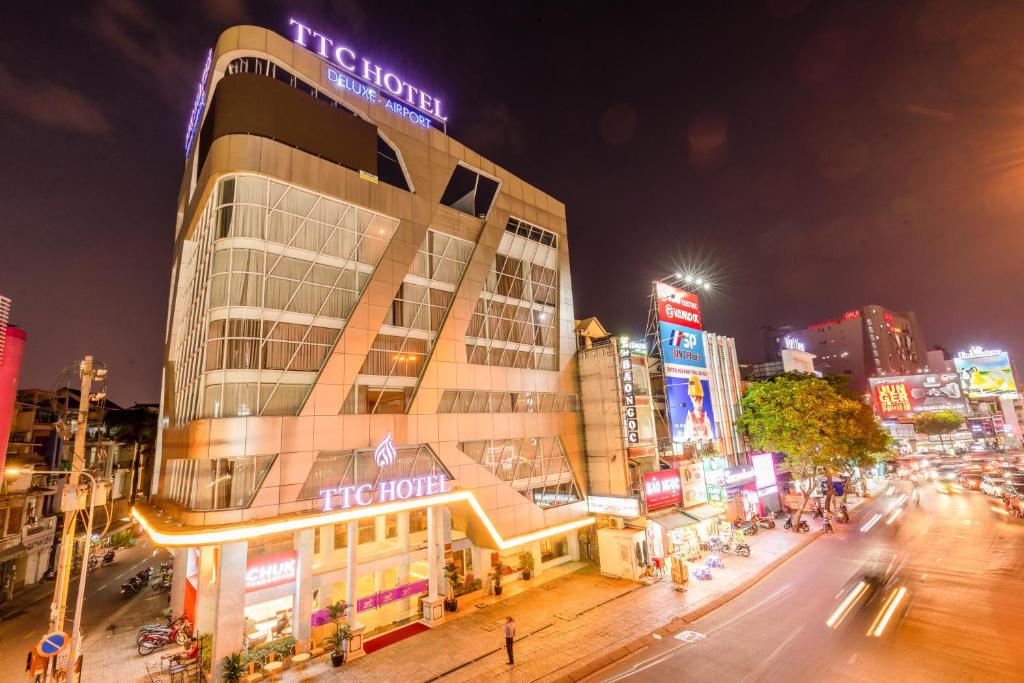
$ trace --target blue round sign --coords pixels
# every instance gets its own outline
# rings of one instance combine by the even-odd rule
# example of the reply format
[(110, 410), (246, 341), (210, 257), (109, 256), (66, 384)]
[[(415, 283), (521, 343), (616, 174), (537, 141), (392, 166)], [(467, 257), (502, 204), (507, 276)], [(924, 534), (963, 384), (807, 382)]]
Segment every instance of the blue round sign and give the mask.
[(47, 634), (41, 639), (36, 648), (38, 653), (44, 657), (51, 657), (60, 653), (68, 645), (68, 637), (66, 633), (60, 632), (52, 632)]

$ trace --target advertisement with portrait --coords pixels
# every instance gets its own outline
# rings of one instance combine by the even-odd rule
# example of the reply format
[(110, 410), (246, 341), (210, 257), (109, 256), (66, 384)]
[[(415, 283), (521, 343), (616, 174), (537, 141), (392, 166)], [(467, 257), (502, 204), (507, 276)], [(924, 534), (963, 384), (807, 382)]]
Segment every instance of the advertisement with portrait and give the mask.
[(709, 441), (717, 437), (711, 394), (708, 381), (692, 375), (688, 378), (666, 377), (666, 402), (673, 442)]
[(1003, 351), (992, 351), (984, 350), (970, 352), (954, 359), (956, 369), (959, 374), (965, 391), (968, 397), (974, 399), (1007, 396), (1014, 396), (1017, 392), (1008, 354)]
[(962, 413), (967, 411), (967, 405), (958, 374), (950, 372), (918, 375), (875, 377), (869, 379), (876, 414), (884, 418), (903, 417), (926, 412), (953, 410)]

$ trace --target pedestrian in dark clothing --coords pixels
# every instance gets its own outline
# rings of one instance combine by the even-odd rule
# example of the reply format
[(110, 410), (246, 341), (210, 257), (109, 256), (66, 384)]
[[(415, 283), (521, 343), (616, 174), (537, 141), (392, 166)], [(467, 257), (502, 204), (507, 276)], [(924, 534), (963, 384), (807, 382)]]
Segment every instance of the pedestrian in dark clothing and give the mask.
[(504, 633), (509, 665), (514, 665), (513, 645), (516, 632), (516, 625), (514, 619), (509, 615), (504, 626)]

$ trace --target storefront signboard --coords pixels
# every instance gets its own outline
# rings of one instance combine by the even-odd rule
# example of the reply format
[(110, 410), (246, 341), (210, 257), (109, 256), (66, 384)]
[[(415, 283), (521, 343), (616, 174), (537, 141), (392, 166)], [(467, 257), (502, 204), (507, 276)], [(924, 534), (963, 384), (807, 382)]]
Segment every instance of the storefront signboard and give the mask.
[(708, 503), (708, 497), (704, 474), (703, 462), (695, 461), (679, 465), (683, 488), (683, 507), (687, 508)]
[(724, 482), (726, 486), (740, 486), (755, 479), (755, 472), (753, 466), (745, 466), (743, 467), (726, 468), (724, 472)]
[(406, 81), (393, 72), (356, 53), (353, 49), (294, 19), (289, 19), (289, 25), (294, 28), (293, 42), (315, 53), (329, 63), (328, 78), (339, 87), (349, 90), (371, 102), (383, 104), (390, 111), (422, 127), (429, 127), (431, 120), (443, 128), (447, 120), (442, 108), (442, 100), (430, 94), (425, 90)]
[(639, 500), (635, 498), (604, 496), (589, 496), (587, 499), (589, 512), (596, 514), (608, 514), (631, 518), (640, 516), (640, 507)]
[(626, 344), (619, 344), (619, 368), (620, 382), (623, 404), (623, 434), (627, 447), (637, 445), (639, 441), (639, 424), (635, 398), (635, 393), (632, 358), (628, 346), (628, 338)]
[(954, 359), (956, 369), (960, 376), (963, 387), (968, 397), (974, 399), (993, 397), (1015, 397), (1017, 393), (1015, 381), (1008, 354), (1004, 351), (984, 349), (980, 347), (972, 347), (969, 351), (958, 353), (958, 357)]
[(405, 584), (357, 599), (356, 604), (357, 612), (378, 608), (399, 600), (407, 599), (429, 591), (429, 579), (424, 579)]
[(755, 485), (758, 490), (760, 490), (776, 484), (776, 476), (774, 460), (774, 454), (770, 453), (760, 453), (752, 456), (751, 460), (754, 468)]
[(725, 489), (725, 459), (721, 457), (715, 457), (707, 458), (703, 461), (707, 494), (709, 503), (722, 503), (726, 500)]
[(297, 574), (298, 560), (298, 551), (292, 550), (261, 556), (249, 561), (247, 567), (245, 585), (245, 591), (250, 592), (291, 582), (295, 580)]
[(918, 413), (950, 410), (964, 412), (968, 409), (957, 373), (936, 373), (915, 375), (874, 377), (869, 379), (875, 410), (877, 414), (884, 418), (908, 417)]
[(670, 469), (644, 474), (644, 487), (648, 510), (653, 510), (678, 504), (682, 502), (681, 489), (681, 481), (678, 469)]

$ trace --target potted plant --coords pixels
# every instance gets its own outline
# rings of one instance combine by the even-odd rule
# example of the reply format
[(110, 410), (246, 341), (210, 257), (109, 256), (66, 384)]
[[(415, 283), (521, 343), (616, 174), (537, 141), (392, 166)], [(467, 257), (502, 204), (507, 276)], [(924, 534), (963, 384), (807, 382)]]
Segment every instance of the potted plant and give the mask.
[(500, 596), (502, 593), (502, 583), (504, 566), (499, 560), (494, 566), (494, 575), (493, 582), (494, 594)]
[(340, 667), (347, 659), (346, 645), (351, 636), (351, 629), (347, 624), (339, 625), (330, 639), (333, 650), (331, 657), (331, 662), (334, 667)]
[(534, 567), (534, 558), (533, 553), (524, 551), (519, 554), (519, 561), (523, 580), (529, 580), (532, 578), (532, 574)]
[(329, 613), (332, 622), (336, 623), (345, 617), (348, 605), (345, 601), (341, 601), (328, 605), (326, 608)]
[(456, 591), (463, 585), (456, 566), (453, 562), (449, 561), (445, 565), (444, 569), (446, 581), (446, 595), (444, 603), (445, 611), (454, 612), (458, 610), (458, 600), (456, 596)]
[(246, 673), (246, 663), (240, 651), (236, 651), (224, 657), (221, 662), (222, 678), (225, 683), (238, 683), (243, 675)]

